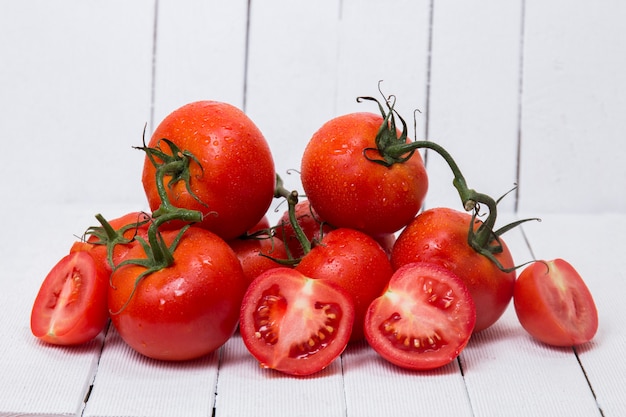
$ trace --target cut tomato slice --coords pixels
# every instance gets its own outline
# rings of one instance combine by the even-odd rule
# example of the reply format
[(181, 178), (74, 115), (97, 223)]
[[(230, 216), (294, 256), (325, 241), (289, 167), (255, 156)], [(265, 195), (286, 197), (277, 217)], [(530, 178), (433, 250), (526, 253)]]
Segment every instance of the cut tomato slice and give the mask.
[(244, 343), (249, 351), (260, 363), (262, 367), (274, 369), (292, 375), (309, 375), (324, 369), (343, 352), (350, 338), (354, 317), (354, 308), (351, 298), (341, 289), (332, 283), (307, 277), (296, 270), (280, 267), (262, 273), (250, 284), (243, 300), (240, 319), (240, 330)]
[(44, 280), (34, 302), (31, 314), (31, 332), (38, 338), (48, 343), (62, 345), (71, 345), (84, 343), (92, 339), (104, 329), (108, 318), (107, 297), (108, 275), (105, 269), (97, 264), (89, 253), (84, 251), (70, 253), (61, 259), (52, 269)]
[(463, 281), (450, 271), (437, 265), (419, 262), (405, 265), (394, 273), (385, 292), (371, 303), (365, 318), (365, 332), (368, 343), (384, 358), (390, 362), (407, 369), (424, 370), (433, 369), (448, 364), (457, 357), (467, 344), (472, 333), (476, 319), (476, 309), (469, 292)]
[(514, 304), (516, 313), (523, 328), (535, 338), (547, 344), (555, 346), (573, 346), (588, 342), (593, 338), (598, 328), (598, 313), (592, 295), (582, 278), (572, 265), (562, 259), (556, 259), (551, 261), (534, 263), (524, 269), (515, 283), (514, 296)]

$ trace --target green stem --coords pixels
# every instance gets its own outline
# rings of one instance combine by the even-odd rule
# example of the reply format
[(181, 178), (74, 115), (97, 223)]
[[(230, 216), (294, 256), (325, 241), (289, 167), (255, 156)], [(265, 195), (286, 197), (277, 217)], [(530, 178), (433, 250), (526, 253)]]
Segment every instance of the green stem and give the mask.
[(309, 253), (311, 249), (311, 243), (298, 223), (296, 215), (296, 206), (299, 200), (299, 195), (296, 190), (290, 191), (285, 188), (282, 178), (278, 175), (276, 176), (275, 198), (286, 198), (288, 205), (288, 214), (290, 223), (305, 255)]
[[(403, 163), (410, 159), (417, 149), (430, 149), (438, 153), (448, 164), (454, 174), (453, 185), (457, 190), (466, 211), (473, 211), (468, 233), (468, 244), (477, 252), (485, 256), (495, 263), (499, 269), (508, 272), (520, 267), (504, 268), (495, 256), (502, 251), (502, 245), (499, 239), (501, 234), (524, 222), (533, 219), (527, 219), (509, 224), (494, 232), (497, 215), (497, 201), (485, 194), (477, 192), (469, 187), (457, 164), (448, 152), (442, 146), (430, 141), (422, 141), (408, 142), (406, 123), (395, 109), (395, 96), (384, 99), (387, 111), (376, 98), (370, 97), (358, 97), (357, 101), (367, 100), (377, 102), (383, 121), (375, 139), (376, 148), (367, 148), (363, 150), (363, 156), (370, 161), (389, 168), (394, 164)], [(488, 208), (489, 213), (486, 219), (474, 230), (474, 221), (480, 210), (482, 204)], [(403, 129), (399, 135), (396, 127), (395, 118), (397, 114)]]

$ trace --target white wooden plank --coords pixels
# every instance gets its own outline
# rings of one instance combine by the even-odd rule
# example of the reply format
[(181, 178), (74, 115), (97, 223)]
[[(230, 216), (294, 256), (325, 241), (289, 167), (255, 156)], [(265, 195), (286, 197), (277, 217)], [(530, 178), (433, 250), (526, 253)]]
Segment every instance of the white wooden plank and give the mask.
[(145, 357), (130, 349), (111, 325), (108, 333), (94, 382), (94, 386), (82, 416), (89, 417), (131, 417), (135, 416), (154, 417), (169, 417), (173, 416), (206, 417), (212, 414), (218, 370), (219, 350), (196, 360), (181, 362), (156, 361)]
[[(455, 159), (471, 187), (497, 198), (512, 188), (516, 182), (521, 33), (522, 10), (520, 1), (506, 2), (494, 0), (457, 2), (435, 1), (433, 11), (432, 58), (428, 115), (428, 138), (445, 147)], [(458, 195), (450, 183), (453, 177), (450, 170), (440, 157), (433, 152), (429, 152), (427, 167), (431, 183), (426, 203), (430, 207), (443, 205), (462, 209)], [(514, 195), (502, 200), (501, 209), (510, 211), (514, 206)]]
[(343, 355), (344, 379), (347, 410), (347, 416), (372, 417), (392, 414), (406, 416), (412, 415), (451, 416), (474, 416), (457, 360), (437, 370), (422, 372), (405, 370), (386, 361), (364, 342), (357, 344), (351, 345)]
[[(288, 170), (300, 170), (300, 160), (306, 144), (314, 132), (335, 114), (335, 79), (337, 68), (339, 0), (325, 0), (313, 2), (296, 2), (288, 0), (251, 1), (250, 34), (246, 111), (264, 134), (274, 155), (276, 171), (283, 179), (287, 188), (302, 190), (298, 173), (289, 174)], [(285, 209), (284, 205), (277, 213), (269, 212), (274, 224)]]
[[(134, 155), (128, 139), (141, 132), (143, 122), (149, 114), (149, 99), (151, 2), (92, 4), (75, 1), (48, 2), (30, 0), (4, 4), (0, 19), (3, 35), (0, 39), (0, 55), (4, 58), (0, 70), (0, 106), (4, 115), (0, 118), (3, 147), (11, 157), (0, 164), (0, 177), (5, 178), (3, 203), (0, 209), (0, 216), (4, 219), (3, 236), (12, 236), (0, 244), (3, 269), (0, 287), (3, 309), (0, 321), (4, 334), (0, 347), (0, 414), (20, 413), (50, 415), (72, 415), (81, 411), (85, 395), (91, 382), (102, 343), (102, 337), (81, 347), (55, 348), (37, 342), (29, 330), (30, 309), (42, 281), (54, 264), (68, 252), (71, 244), (94, 219), (90, 207), (79, 206), (81, 202), (130, 201), (137, 195), (141, 183), (127, 181), (128, 170), (112, 170), (113, 161), (121, 166), (130, 166)], [(110, 182), (108, 186), (94, 187), (94, 176)]]
[(561, 415), (586, 417), (601, 415), (572, 349), (553, 348), (542, 345), (531, 339), (521, 327), (511, 305), (500, 320), (493, 327), (475, 335), (462, 355), (462, 365), (464, 369), (467, 386), (475, 415), (486, 416), (518, 415), (547, 416)]
[(71, 0), (53, 2), (28, 0), (3, 4), (0, 22), (3, 33), (0, 42), (2, 61), (0, 68), (0, 107), (3, 113), (0, 123), (3, 145), (10, 154), (18, 157), (6, 158), (0, 169), (3, 178), (12, 178), (4, 184), (9, 195), (21, 194), (23, 202), (133, 201), (142, 191), (140, 182), (128, 178), (139, 178), (141, 154), (131, 149), (132, 145), (140, 144), (143, 125), (149, 119), (153, 0), (94, 3)]
[(316, 374), (305, 377), (293, 377), (271, 370), (261, 368), (256, 360), (246, 349), (238, 332), (224, 347), (220, 366), (216, 406), (217, 414), (222, 417), (238, 417), (246, 415), (279, 417), (294, 417), (345, 416), (345, 403), (341, 363), (339, 359), (330, 364), (327, 368)]
[(524, 62), (522, 140), (522, 161), (520, 185), (522, 208), (527, 211), (540, 210), (589, 212), (625, 211), (626, 201), (622, 179), (626, 177), (626, 148), (623, 144), (626, 120), (623, 116), (626, 111), (626, 79), (623, 75), (626, 64), (626, 27), (623, 22), (626, 11), (626, 4), (617, 0), (598, 2), (553, 0), (549, 1), (526, 1), (526, 24), (524, 46)]
[(623, 300), (623, 295), (626, 291), (626, 260), (623, 255), (622, 237), (626, 234), (626, 215), (579, 215), (556, 214), (542, 216), (544, 220), (541, 224), (527, 230), (531, 246), (537, 258), (544, 259), (562, 258), (569, 261), (577, 270), (585, 281), (594, 297), (599, 315), (599, 327), (597, 335), (591, 342), (576, 349), (581, 363), (597, 398), (597, 402), (605, 416), (617, 416), (626, 415), (626, 363), (623, 359), (626, 354), (626, 330), (623, 324), (623, 319), (626, 315), (626, 306)]
[(153, 125), (154, 129), (166, 115), (182, 105), (199, 100), (215, 100), (229, 103), (240, 108), (243, 106), (246, 49), (247, 2), (243, 0), (230, 1), (226, 2), (217, 0), (206, 1), (192, 0), (158, 2), (158, 16), (156, 27), (154, 117)]

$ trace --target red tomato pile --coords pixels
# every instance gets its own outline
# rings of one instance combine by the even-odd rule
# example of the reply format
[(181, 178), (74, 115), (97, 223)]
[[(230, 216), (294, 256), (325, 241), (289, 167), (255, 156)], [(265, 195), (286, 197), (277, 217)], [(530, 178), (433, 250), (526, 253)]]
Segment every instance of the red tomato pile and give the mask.
[[(375, 98), (362, 97), (377, 103), (381, 114), (355, 113), (331, 119), (314, 134), (301, 157), (302, 188), (308, 199), (300, 200), (298, 190), (285, 190), (275, 171), (272, 153), (262, 133), (242, 111), (226, 103), (208, 101), (194, 102), (175, 110), (162, 121), (147, 144), (137, 148), (146, 153), (142, 179), (151, 214), (133, 212), (111, 221), (97, 214), (100, 226), (89, 228), (45, 278), (33, 306), (30, 326), (35, 337), (52, 344), (68, 345), (88, 342), (105, 329), (109, 320), (126, 343), (142, 355), (161, 360), (190, 360), (217, 350), (239, 329), (245, 346), (263, 367), (294, 375), (309, 375), (324, 369), (339, 356), (350, 342), (366, 341), (383, 358), (404, 369), (425, 370), (444, 366), (457, 358), (474, 333), (488, 328), (500, 318), (512, 299), (521, 324), (535, 338), (550, 345), (571, 346), (590, 341), (598, 328), (597, 312), (591, 294), (573, 267), (563, 260), (532, 262), (518, 277), (512, 255), (500, 235), (518, 223), (494, 231), (497, 202), (468, 188), (451, 156), (436, 144), (408, 140), (405, 122), (386, 99), (387, 110)], [(427, 175), (419, 149), (432, 148), (450, 164), (465, 212), (443, 207), (419, 212), (428, 189)], [(267, 211), (274, 198), (287, 200), (288, 208), (276, 226), (269, 225)], [(487, 207), (489, 216), (478, 219), (480, 206)]]

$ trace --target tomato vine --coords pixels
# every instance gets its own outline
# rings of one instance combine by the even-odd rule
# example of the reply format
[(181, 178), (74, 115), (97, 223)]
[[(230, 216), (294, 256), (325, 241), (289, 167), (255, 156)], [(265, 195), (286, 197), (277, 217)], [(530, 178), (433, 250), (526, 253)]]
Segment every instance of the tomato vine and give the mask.
[[(434, 151), (442, 157), (450, 168), (454, 176), (453, 184), (459, 195), (465, 211), (472, 211), (472, 220), (469, 227), (468, 244), (477, 252), (494, 262), (498, 268), (504, 272), (510, 272), (526, 264), (505, 268), (494, 255), (503, 251), (499, 237), (504, 233), (527, 221), (540, 220), (536, 218), (529, 218), (516, 221), (494, 230), (497, 217), (497, 201), (489, 195), (478, 192), (468, 186), (465, 178), (456, 162), (445, 148), (430, 140), (407, 142), (407, 124), (395, 108), (395, 96), (385, 97), (386, 111), (382, 104), (374, 97), (362, 96), (356, 98), (359, 103), (365, 100), (376, 102), (383, 119), (382, 123), (375, 140), (376, 148), (367, 148), (363, 150), (363, 156), (370, 161), (388, 167), (398, 163), (402, 163), (410, 159), (417, 149), (429, 149)], [(475, 231), (474, 227), (475, 219), (479, 216), (482, 205), (487, 207), (488, 213), (487, 217)], [(397, 135), (396, 120), (397, 115), (402, 126), (401, 134)]]

